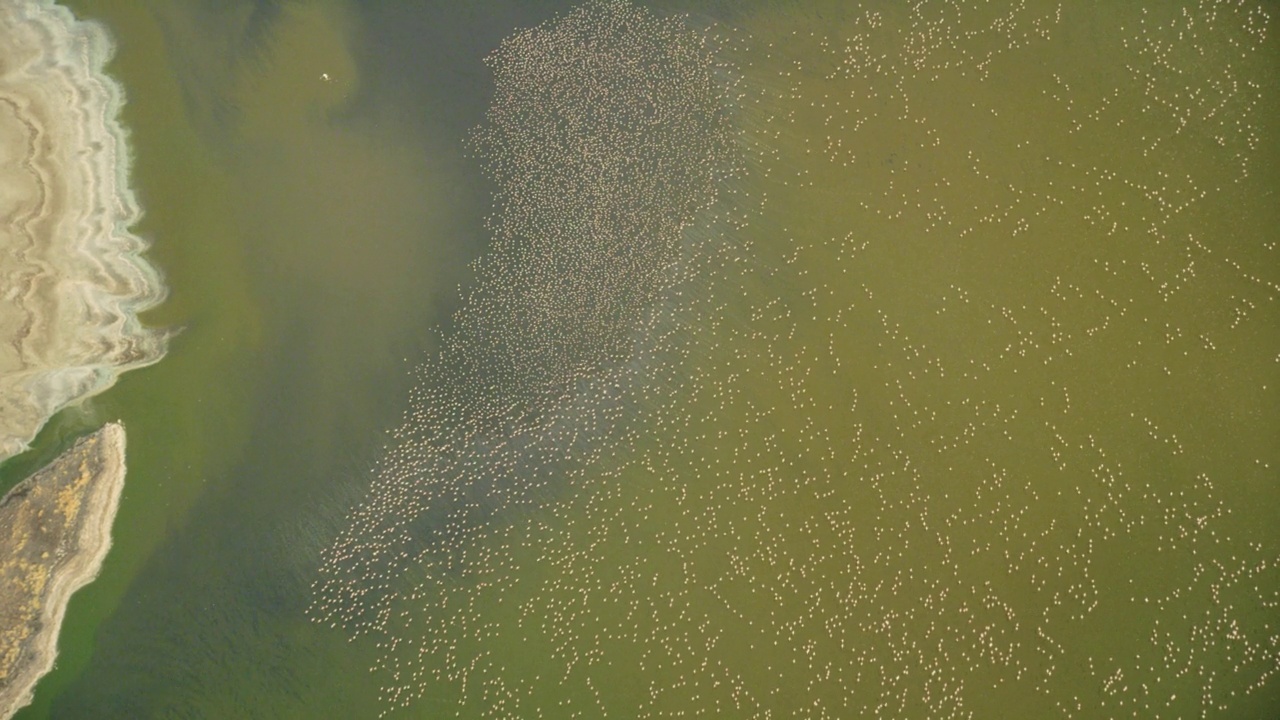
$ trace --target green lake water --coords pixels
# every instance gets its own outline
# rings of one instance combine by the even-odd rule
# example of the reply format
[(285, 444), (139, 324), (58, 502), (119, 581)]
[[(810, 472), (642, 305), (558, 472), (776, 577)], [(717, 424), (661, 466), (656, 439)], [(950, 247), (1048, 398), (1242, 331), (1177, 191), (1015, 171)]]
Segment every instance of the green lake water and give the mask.
[[(50, 423), (31, 452), (2, 469), (8, 485), (82, 432), (119, 417), (128, 429), (128, 479), (103, 574), (71, 600), (56, 667), (18, 718), (322, 718), (404, 717), (1081, 718), (1271, 717), (1280, 707), (1280, 485), (1280, 310), (1276, 21), (1265, 3), (1030, 3), (662, 2), (627, 18), (690, 12), (686, 36), (696, 41), (715, 23), (711, 68), (733, 142), (710, 202), (681, 226), (666, 279), (638, 304), (645, 322), (601, 321), (626, 341), (529, 414), (559, 418), (525, 446), (486, 410), (515, 397), (496, 362), (469, 375), (412, 371), (488, 327), (509, 329), (539, 372), (585, 330), (541, 331), (572, 315), (579, 295), (546, 293), (546, 326), (519, 322), (495, 278), (522, 277), (484, 219), (520, 213), (518, 185), (486, 177), (468, 137), (509, 96), (549, 103), (550, 117), (583, 110), (576, 89), (498, 86), (484, 59), (507, 38), (578, 4), (553, 2), (80, 2), (73, 9), (107, 24), (120, 44), (109, 70), (124, 84), (144, 236), (172, 294), (146, 321), (180, 329), (166, 358)], [(395, 578), (385, 591), (356, 587), (350, 616), (385, 607), (387, 616), (356, 637), (307, 617), (339, 533), (367, 536), (347, 513), (368, 498), (386, 522), (414, 528), (403, 559), (374, 552), (368, 568)], [(391, 475), (417, 466), (456, 469), (432, 496), (458, 505), (420, 515)], [(487, 428), (455, 448), (414, 424), (436, 412)], [(536, 195), (533, 217), (556, 219), (562, 197)], [(601, 88), (629, 82), (618, 64), (600, 64)], [(552, 256), (567, 246), (551, 225), (535, 235)], [(524, 54), (511, 49), (508, 79), (521, 83)], [(568, 42), (555, 51), (589, 60), (591, 50)], [(640, 36), (631, 46), (670, 59)], [(477, 388), (432, 388), (461, 377)]]
[(120, 44), (110, 70), (129, 87), (124, 117), (136, 155), (133, 179), (147, 211), (138, 231), (155, 242), (151, 256), (164, 270), (172, 295), (147, 321), (181, 329), (164, 364), (125, 378), (112, 392), (60, 418), (44, 433), (34, 455), (50, 453), (63, 437), (107, 418), (123, 418), (130, 434), (129, 477), (107, 565), (97, 582), (76, 596), (63, 631), (57, 670), (43, 681), (25, 717), (322, 717), (334, 705), (360, 709), (367, 658), (336, 633), (324, 632), (301, 616), (320, 543), (354, 496), (405, 401), (411, 364), (432, 348), (432, 328), (448, 315), (467, 261), (484, 246), (477, 231), (487, 199), (476, 173), (461, 166), (461, 136), (484, 108), (482, 85), (471, 88), (477, 97), (402, 95), (405, 78), (361, 76), (380, 62), (354, 9), (338, 4), (280, 6), (213, 3), (83, 3), (76, 12), (108, 23)]

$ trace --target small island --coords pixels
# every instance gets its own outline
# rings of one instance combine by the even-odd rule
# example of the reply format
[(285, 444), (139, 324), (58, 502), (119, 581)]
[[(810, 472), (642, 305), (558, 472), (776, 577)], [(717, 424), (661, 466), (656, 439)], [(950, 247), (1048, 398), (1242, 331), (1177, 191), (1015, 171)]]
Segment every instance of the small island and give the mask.
[(91, 581), (97, 575), (111, 543), (110, 533), (123, 487), (125, 472), (125, 434), (122, 426), (114, 422), (81, 439), (52, 462), (19, 484), (0, 500), (0, 718), (8, 718), (32, 700), (34, 684), (53, 667), (59, 629), (71, 594)]

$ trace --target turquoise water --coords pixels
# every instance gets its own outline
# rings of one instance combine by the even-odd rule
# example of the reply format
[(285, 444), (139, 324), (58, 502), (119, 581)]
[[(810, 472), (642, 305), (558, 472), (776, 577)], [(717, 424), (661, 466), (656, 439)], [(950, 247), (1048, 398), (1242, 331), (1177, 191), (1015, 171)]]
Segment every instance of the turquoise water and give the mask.
[[(104, 574), (73, 599), (57, 664), (22, 717), (377, 717), (558, 717), (1264, 717), (1280, 706), (1276, 686), (1276, 289), (1275, 22), (1260, 4), (988, 4), (815, 2), (688, 3), (688, 26), (659, 35), (674, 5), (595, 7), (568, 36), (550, 25), (483, 62), (505, 39), (576, 3), (77, 3), (77, 12), (104, 20), (121, 42), (112, 70), (126, 86), (146, 235), (173, 295), (148, 321), (182, 328), (167, 358), (50, 426), (36, 448), (47, 455), (78, 430), (117, 416), (128, 426), (130, 474)], [(702, 177), (684, 149), (627, 147), (607, 124), (648, 116), (626, 101), (607, 114), (583, 93), (594, 77), (618, 99), (636, 87), (625, 62), (598, 62), (590, 76), (557, 70), (545, 57), (579, 58), (611, 42), (671, 73), (653, 115), (688, 113), (690, 88), (711, 87), (724, 114), (659, 142), (724, 130), (733, 140), (704, 168), (715, 181), (695, 209), (642, 191), (657, 171)], [(500, 127), (490, 108), (528, 112), (483, 153), (471, 129)], [(404, 558), (368, 543), (357, 564), (341, 550), (390, 527)], [(597, 45), (566, 41), (598, 34), (604, 17), (640, 18)], [(311, 593), (313, 581), (356, 578), (346, 591)], [(546, 257), (577, 269), (573, 275), (526, 268)], [(671, 50), (710, 37), (704, 55)], [(592, 265), (592, 241), (615, 252)], [(347, 516), (364, 501), (374, 522)]]

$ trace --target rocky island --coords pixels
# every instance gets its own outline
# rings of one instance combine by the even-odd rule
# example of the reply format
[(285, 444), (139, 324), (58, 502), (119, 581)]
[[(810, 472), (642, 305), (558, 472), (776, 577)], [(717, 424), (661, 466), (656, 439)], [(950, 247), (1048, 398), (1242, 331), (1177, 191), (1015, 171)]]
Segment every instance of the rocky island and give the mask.
[[(156, 269), (141, 256), (149, 243), (131, 230), (143, 213), (127, 182), (131, 155), (118, 117), (125, 100), (120, 85), (104, 72), (115, 47), (104, 26), (76, 18), (71, 11), (49, 0), (0, 0), (0, 462), (23, 451), (53, 414), (111, 387), (119, 373), (156, 362), (165, 352), (167, 333), (143, 326), (137, 315), (161, 301), (166, 290)], [(112, 423), (77, 442), (52, 463), (12, 489), (0, 502), (0, 718), (7, 718), (31, 700), (34, 683), (52, 668), (58, 632), (70, 595), (96, 576), (110, 542), (110, 532), (124, 478), (124, 429)]]
[(59, 628), (71, 594), (97, 576), (111, 542), (110, 533), (125, 477), (125, 434), (122, 425), (113, 423), (81, 439), (47, 466), (19, 484), (0, 500), (0, 718), (6, 718), (31, 701), (34, 683), (52, 668)]

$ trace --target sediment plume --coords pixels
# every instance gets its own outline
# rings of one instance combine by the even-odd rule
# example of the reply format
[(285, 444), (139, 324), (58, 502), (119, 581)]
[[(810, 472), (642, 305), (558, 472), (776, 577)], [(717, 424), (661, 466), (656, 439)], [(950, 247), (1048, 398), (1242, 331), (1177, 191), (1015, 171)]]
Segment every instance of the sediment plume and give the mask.
[(42, 470), (25, 480), (0, 499), (0, 718), (8, 718), (31, 701), (34, 684), (53, 667), (59, 630), (70, 595), (97, 576), (111, 543), (110, 533), (122, 490), (125, 473), (125, 434), (122, 425), (113, 423), (80, 440)]
[(148, 243), (129, 231), (142, 214), (127, 182), (129, 159), (125, 133), (116, 118), (124, 100), (120, 86), (102, 71), (114, 48), (105, 30), (97, 24), (77, 20), (70, 11), (45, 0), (8, 0), (0, 4), (0, 461), (23, 450), (52, 413), (112, 386), (119, 373), (158, 361), (165, 351), (166, 333), (141, 326), (137, 314), (159, 303), (166, 291), (158, 272), (141, 255)]

